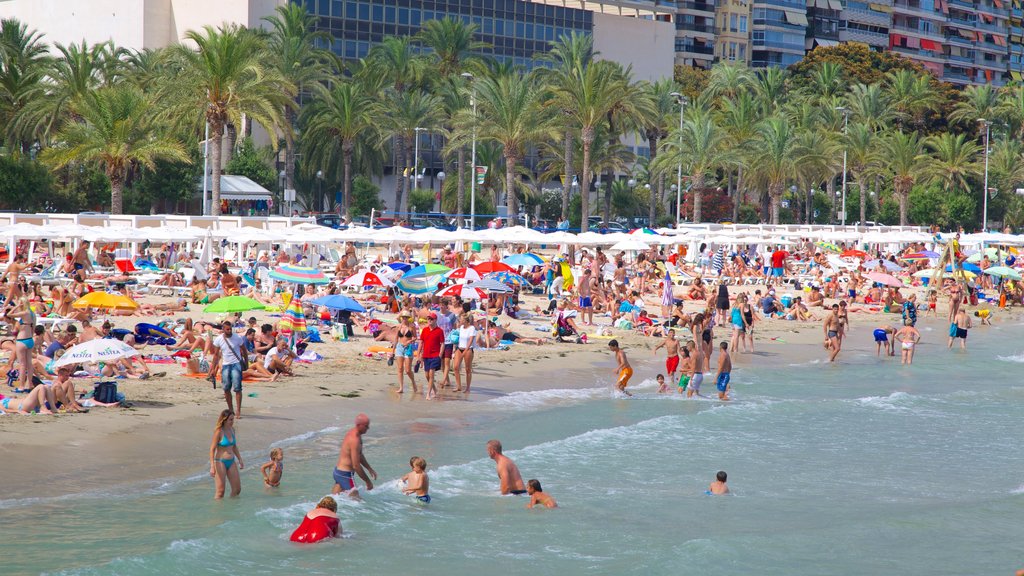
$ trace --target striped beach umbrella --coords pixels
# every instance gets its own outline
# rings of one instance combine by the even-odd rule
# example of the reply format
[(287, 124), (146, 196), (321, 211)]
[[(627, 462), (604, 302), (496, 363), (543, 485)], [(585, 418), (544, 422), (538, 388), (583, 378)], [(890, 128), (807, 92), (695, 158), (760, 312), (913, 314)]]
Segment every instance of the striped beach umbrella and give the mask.
[(269, 273), (270, 277), (276, 280), (300, 284), (326, 284), (331, 281), (319, 270), (315, 268), (286, 264), (276, 268)]
[(447, 287), (437, 292), (436, 295), (443, 297), (451, 297), (458, 296), (465, 300), (466, 299), (473, 299), (478, 300), (486, 298), (484, 291), (477, 288), (473, 288), (465, 284), (456, 284)]
[(457, 268), (452, 270), (444, 276), (450, 280), (465, 280), (470, 282), (480, 280), (481, 278), (480, 274), (472, 268), (463, 267), (461, 268)]
[(530, 282), (525, 278), (517, 274), (506, 272), (494, 272), (486, 275), (485, 279), (495, 280), (503, 284), (514, 287), (522, 287), (529, 286)]
[(372, 287), (376, 286), (383, 287), (389, 287), (395, 285), (392, 281), (371, 271), (362, 270), (346, 279), (342, 282), (342, 286)]
[(292, 298), (285, 310), (279, 323), (279, 326), (282, 331), (290, 331), (294, 333), (307, 332), (307, 327), (305, 317), (301, 306), (301, 302), (296, 298)]

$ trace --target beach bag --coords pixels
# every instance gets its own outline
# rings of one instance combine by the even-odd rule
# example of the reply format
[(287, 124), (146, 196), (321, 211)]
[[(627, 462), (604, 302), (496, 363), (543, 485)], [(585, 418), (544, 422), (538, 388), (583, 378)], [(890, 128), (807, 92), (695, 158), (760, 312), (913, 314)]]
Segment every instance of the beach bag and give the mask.
[(239, 358), (242, 372), (245, 372), (249, 367), (249, 361), (248, 354), (244, 354), (240, 353), (239, 349), (234, 347), (228, 339), (229, 346), (236, 357)]
[(93, 394), (93, 399), (102, 403), (113, 403), (118, 401), (117, 399), (118, 395), (116, 382), (110, 381), (95, 382)]

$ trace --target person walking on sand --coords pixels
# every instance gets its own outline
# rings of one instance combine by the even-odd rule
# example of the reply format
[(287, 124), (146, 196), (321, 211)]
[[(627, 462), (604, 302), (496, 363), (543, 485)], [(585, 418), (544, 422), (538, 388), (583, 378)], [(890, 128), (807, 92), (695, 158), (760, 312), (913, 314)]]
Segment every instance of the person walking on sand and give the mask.
[(225, 409), (221, 413), (216, 424), (210, 450), (210, 476), (215, 479), (215, 499), (221, 499), (224, 495), (226, 482), (231, 484), (231, 497), (237, 497), (241, 490), (239, 471), (244, 468), (244, 463), (237, 445), (234, 426), (235, 414), (231, 409)]
[(488, 456), (495, 461), (497, 474), (500, 482), (500, 490), (502, 495), (522, 495), (527, 493), (522, 477), (515, 463), (509, 458), (503, 455), (501, 442), (493, 439), (488, 441), (486, 445)]
[(825, 319), (823, 323), (823, 329), (825, 333), (825, 348), (830, 351), (829, 362), (834, 362), (841, 349), (841, 342), (839, 337), (840, 329), (839, 308), (839, 304), (833, 304), (831, 313)]
[(617, 373), (616, 388), (628, 396), (633, 396), (625, 389), (633, 373), (632, 369), (624, 351), (620, 348), (617, 339), (609, 340), (608, 347), (615, 355), (617, 363), (617, 368), (612, 372)]
[(370, 429), (370, 418), (365, 414), (361, 413), (356, 416), (354, 426), (346, 434), (342, 442), (337, 463), (333, 473), (334, 485), (331, 492), (337, 494), (346, 492), (349, 497), (358, 500), (359, 496), (355, 481), (356, 474), (365, 482), (367, 491), (373, 490), (373, 484), (370, 478), (377, 479), (377, 474), (367, 461), (363, 452), (362, 436)]
[(441, 357), (444, 341), (444, 330), (437, 326), (437, 313), (430, 311), (428, 315), (428, 325), (422, 331), (420, 336), (419, 359), (422, 363), (426, 375), (427, 383), (425, 390), (425, 399), (435, 398), (437, 394), (435, 383), (435, 375), (441, 368)]
[(897, 332), (893, 338), (901, 343), (901, 364), (912, 364), (915, 349), (921, 338), (921, 334), (916, 328), (911, 320), (907, 319), (904, 326)]
[[(666, 371), (668, 375), (668, 381), (676, 382), (676, 373), (678, 369), (680, 361), (679, 353), (680, 345), (680, 341), (676, 339), (674, 329), (668, 329), (666, 338), (654, 348), (652, 353), (656, 354), (659, 349), (664, 347), (667, 353), (666, 364)], [(667, 391), (667, 385), (659, 387), (659, 393)]]

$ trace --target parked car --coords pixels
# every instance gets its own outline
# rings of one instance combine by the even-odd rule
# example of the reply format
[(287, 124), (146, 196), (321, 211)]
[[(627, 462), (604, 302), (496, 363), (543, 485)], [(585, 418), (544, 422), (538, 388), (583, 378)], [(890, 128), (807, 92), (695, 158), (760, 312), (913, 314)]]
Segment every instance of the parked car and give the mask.
[(322, 214), (316, 214), (315, 217), (316, 224), (327, 227), (337, 229), (343, 228), (341, 217), (334, 213), (324, 213)]

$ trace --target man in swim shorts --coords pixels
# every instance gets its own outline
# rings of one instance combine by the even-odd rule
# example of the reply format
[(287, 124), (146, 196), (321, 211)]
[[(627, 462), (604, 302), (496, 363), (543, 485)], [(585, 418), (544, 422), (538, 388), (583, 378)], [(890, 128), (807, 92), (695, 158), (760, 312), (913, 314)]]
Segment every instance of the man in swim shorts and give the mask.
[(961, 349), (966, 350), (966, 342), (968, 331), (972, 326), (971, 321), (964, 308), (959, 308), (953, 318), (953, 323), (951, 324), (950, 335), (948, 343), (948, 348), (952, 348), (955, 339), (960, 339), (961, 345)]
[(580, 314), (584, 324), (589, 325), (593, 325), (593, 305), (592, 301), (593, 293), (596, 282), (593, 276), (590, 267), (584, 270), (583, 277), (580, 281), (577, 288), (578, 292), (578, 305), (580, 310)]
[(825, 345), (826, 349), (831, 351), (829, 361), (834, 362), (841, 348), (841, 341), (839, 337), (840, 329), (839, 308), (839, 304), (833, 304), (831, 313), (825, 319), (823, 323), (823, 327), (825, 334)]
[(898, 340), (901, 344), (901, 364), (912, 364), (913, 357), (915, 348), (921, 337), (920, 333), (916, 328), (913, 321), (908, 318), (904, 323), (904, 325), (894, 336), (893, 340)]
[(496, 462), (496, 469), (500, 482), (500, 490), (502, 495), (525, 495), (527, 491), (521, 475), (515, 463), (509, 458), (503, 455), (501, 442), (497, 440), (489, 440), (486, 445), (488, 456)]
[(728, 392), (731, 375), (731, 366), (732, 368), (731, 358), (728, 352), (728, 343), (723, 340), (720, 344), (720, 350), (718, 366), (718, 373), (716, 381), (716, 385), (718, 392), (718, 399), (725, 401), (729, 401)]
[(686, 346), (681, 346), (681, 360), (679, 369), (680, 373), (680, 377), (677, 385), (679, 394), (683, 394), (685, 391), (690, 381), (692, 372), (692, 361), (689, 348)]
[(888, 356), (895, 356), (895, 341), (891, 339), (897, 332), (896, 328), (890, 325), (884, 325), (876, 328), (873, 332), (874, 341), (876, 342), (876, 356), (880, 356), (881, 348), (885, 348)]
[(624, 351), (620, 348), (617, 340), (614, 339), (609, 341), (608, 348), (615, 354), (617, 362), (617, 366), (614, 371), (617, 375), (616, 388), (628, 396), (633, 396), (625, 389), (633, 373), (632, 369)]
[[(674, 329), (668, 329), (666, 338), (654, 348), (652, 353), (656, 354), (658, 350), (663, 347), (666, 349), (667, 355), (665, 366), (669, 381), (675, 380), (675, 376), (678, 369), (680, 360), (679, 355), (680, 342), (675, 337), (675, 333)], [(660, 393), (665, 390), (659, 390)]]
[(376, 480), (377, 474), (368, 463), (363, 453), (362, 435), (366, 433), (370, 426), (370, 419), (366, 414), (360, 413), (355, 420), (354, 427), (347, 432), (341, 445), (338, 461), (333, 472), (334, 484), (332, 493), (337, 494), (345, 492), (353, 499), (359, 499), (358, 491), (354, 479), (354, 475), (358, 475), (366, 484), (366, 490), (372, 490), (373, 484), (369, 476)]
[(694, 343), (693, 347), (690, 349), (692, 362), (692, 371), (690, 380), (687, 386), (687, 398), (691, 397), (695, 394), (700, 396), (700, 387), (703, 381), (704, 363), (705, 360), (701, 344)]

